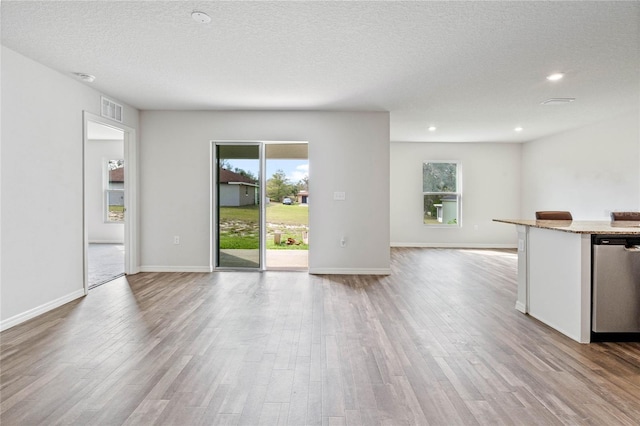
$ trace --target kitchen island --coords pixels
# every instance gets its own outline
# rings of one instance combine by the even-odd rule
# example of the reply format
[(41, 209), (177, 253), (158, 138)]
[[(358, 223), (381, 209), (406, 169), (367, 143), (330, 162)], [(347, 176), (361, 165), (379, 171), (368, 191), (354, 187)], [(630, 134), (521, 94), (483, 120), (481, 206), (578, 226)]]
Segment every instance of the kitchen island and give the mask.
[(516, 225), (518, 236), (518, 288), (516, 309), (530, 315), (580, 343), (589, 343), (591, 339), (591, 321), (592, 303), (591, 299), (592, 271), (592, 235), (640, 235), (640, 222), (583, 221), (494, 219), (493, 221)]

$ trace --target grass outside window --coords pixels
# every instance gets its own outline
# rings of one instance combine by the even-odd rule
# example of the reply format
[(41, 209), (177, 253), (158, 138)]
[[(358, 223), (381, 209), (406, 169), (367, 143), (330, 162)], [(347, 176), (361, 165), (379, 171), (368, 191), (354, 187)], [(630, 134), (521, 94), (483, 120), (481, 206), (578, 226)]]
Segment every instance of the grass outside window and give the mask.
[[(266, 206), (267, 228), (267, 237), (266, 244), (268, 250), (308, 250), (308, 244), (303, 243), (304, 237), (308, 232), (308, 206), (286, 205), (271, 203)], [(260, 206), (256, 205), (251, 206), (229, 207), (221, 207), (219, 211), (220, 235), (220, 249), (257, 249), (259, 245), (259, 224)], [(275, 244), (274, 237), (277, 230), (281, 233), (280, 244)], [(288, 237), (293, 239), (296, 244), (287, 244)]]

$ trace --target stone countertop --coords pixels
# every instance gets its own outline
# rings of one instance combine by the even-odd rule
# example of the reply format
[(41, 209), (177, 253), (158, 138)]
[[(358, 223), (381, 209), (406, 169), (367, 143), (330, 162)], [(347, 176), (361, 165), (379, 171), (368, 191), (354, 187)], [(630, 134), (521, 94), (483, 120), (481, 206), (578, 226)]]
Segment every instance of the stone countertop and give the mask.
[(495, 219), (492, 221), (510, 224), (528, 226), (539, 228), (556, 230), (565, 232), (583, 234), (602, 234), (606, 235), (625, 234), (640, 235), (640, 222), (634, 221), (620, 221), (616, 222), (604, 221), (548, 220), (532, 220), (510, 219)]

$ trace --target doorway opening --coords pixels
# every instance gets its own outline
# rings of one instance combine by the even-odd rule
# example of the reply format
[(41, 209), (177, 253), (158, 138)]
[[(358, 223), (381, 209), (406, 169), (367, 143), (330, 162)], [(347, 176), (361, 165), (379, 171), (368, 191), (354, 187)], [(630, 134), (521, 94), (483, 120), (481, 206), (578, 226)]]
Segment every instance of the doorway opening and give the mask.
[(212, 266), (216, 269), (243, 269), (258, 270), (273, 269), (308, 270), (309, 227), (308, 215), (309, 189), (308, 143), (301, 142), (212, 142)]
[(84, 204), (84, 279), (85, 294), (90, 289), (106, 283), (129, 273), (136, 273), (132, 267), (135, 263), (132, 246), (133, 245), (131, 220), (133, 211), (130, 207), (132, 198), (130, 193), (134, 188), (134, 182), (129, 181), (135, 174), (130, 170), (134, 164), (135, 138), (133, 129), (113, 124), (109, 120), (84, 112), (84, 119), (83, 182)]
[(125, 258), (124, 239), (124, 131), (93, 122), (88, 122), (87, 141), (85, 155), (85, 200), (87, 209), (88, 251), (88, 288), (90, 289), (124, 275), (124, 262)]

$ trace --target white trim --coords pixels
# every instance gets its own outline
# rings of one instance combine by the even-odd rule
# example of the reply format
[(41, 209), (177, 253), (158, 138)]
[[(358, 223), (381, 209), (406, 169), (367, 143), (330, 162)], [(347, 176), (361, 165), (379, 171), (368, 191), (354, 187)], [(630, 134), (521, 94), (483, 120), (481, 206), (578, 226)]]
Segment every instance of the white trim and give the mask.
[(85, 296), (85, 292), (84, 289), (80, 289), (54, 300), (4, 320), (0, 322), (0, 331), (3, 331), (52, 310), (72, 301)]
[(215, 168), (217, 164), (217, 160), (216, 145), (214, 141), (209, 141), (209, 148), (210, 152), (209, 157), (209, 232), (209, 270), (213, 271), (215, 263), (215, 257), (217, 253), (216, 233), (217, 231), (217, 210), (216, 206), (217, 192), (217, 185), (216, 172)]
[(403, 247), (426, 248), (449, 248), (472, 249), (517, 249), (517, 244), (502, 244), (480, 243), (431, 243), (409, 242), (406, 243), (402, 242), (392, 242), (390, 247)]
[(309, 268), (309, 273), (313, 275), (321, 275), (325, 274), (330, 275), (391, 275), (391, 268), (372, 268), (368, 269), (364, 268)]
[(517, 251), (518, 249), (517, 281), (518, 285), (517, 292), (517, 298), (516, 309), (521, 312), (527, 314), (529, 311), (529, 273), (528, 269), (529, 265), (529, 237), (528, 239), (529, 230), (529, 226), (516, 225), (518, 244)]
[(259, 148), (259, 191), (260, 233), (260, 271), (267, 271), (266, 245), (267, 235), (266, 208), (267, 204), (266, 202), (267, 196), (266, 192), (267, 188), (266, 161), (266, 143), (260, 143)]
[(124, 243), (124, 241), (120, 240), (91, 240), (90, 239), (89, 244), (116, 244), (123, 245)]
[(209, 266), (177, 266), (155, 265), (142, 265), (139, 269), (140, 272), (191, 272), (208, 273), (212, 272), (212, 268)]
[(139, 272), (137, 255), (138, 253), (138, 211), (137, 206), (138, 196), (137, 192), (138, 188), (138, 175), (137, 144), (136, 130), (125, 126), (121, 126), (124, 133), (124, 137), (125, 143), (124, 147), (125, 175), (125, 221), (124, 225), (125, 229), (125, 274), (132, 275)]
[(125, 171), (125, 209), (126, 219), (124, 223), (125, 266), (125, 274), (132, 275), (140, 272), (137, 255), (138, 240), (137, 235), (138, 230), (137, 197), (137, 145), (136, 130), (120, 123), (115, 123), (111, 120), (83, 110), (83, 147), (82, 162), (83, 178), (82, 185), (83, 207), (83, 264), (84, 294), (88, 294), (88, 222), (85, 192), (85, 183), (86, 179), (85, 160), (86, 146), (88, 142), (88, 123), (93, 122), (123, 131)]

